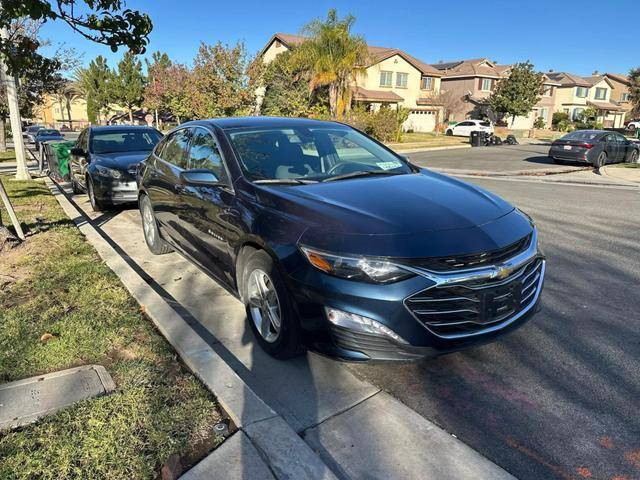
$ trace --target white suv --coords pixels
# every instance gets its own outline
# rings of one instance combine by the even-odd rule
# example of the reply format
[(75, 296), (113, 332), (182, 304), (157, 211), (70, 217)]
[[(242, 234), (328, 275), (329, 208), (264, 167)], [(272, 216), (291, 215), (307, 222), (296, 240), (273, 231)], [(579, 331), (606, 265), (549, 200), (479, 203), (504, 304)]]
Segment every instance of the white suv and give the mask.
[(465, 120), (447, 128), (445, 134), (451, 136), (470, 136), (472, 131), (480, 131), (485, 132), (492, 135), (494, 133), (494, 129), (493, 125), (490, 121), (486, 120), (475, 120)]
[(634, 132), (638, 129), (640, 129), (640, 120), (634, 120), (630, 122), (626, 125), (627, 130)]

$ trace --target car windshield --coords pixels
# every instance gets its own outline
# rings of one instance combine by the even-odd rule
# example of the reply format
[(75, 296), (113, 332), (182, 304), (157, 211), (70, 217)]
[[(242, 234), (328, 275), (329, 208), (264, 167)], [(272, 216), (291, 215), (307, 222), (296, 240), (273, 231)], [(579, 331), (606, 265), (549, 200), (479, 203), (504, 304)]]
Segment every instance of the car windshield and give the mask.
[(601, 132), (589, 131), (574, 131), (562, 137), (561, 140), (587, 141), (590, 141), (595, 139), (601, 135)]
[(481, 120), (480, 125), (486, 127), (490, 127), (491, 125), (491, 123), (487, 121), (482, 121)]
[(101, 132), (95, 132), (92, 134), (91, 151), (96, 154), (117, 153), (135, 151), (151, 151), (155, 145), (159, 142), (162, 136), (158, 131), (152, 129), (136, 130), (127, 129), (125, 130), (113, 130)]
[(302, 127), (270, 128), (246, 128), (227, 131), (228, 136), (240, 158), (241, 167), (248, 178), (253, 181), (278, 182), (302, 183), (302, 181), (323, 181), (354, 177), (362, 175), (411, 173), (411, 168), (396, 156), (362, 134), (352, 129), (344, 127)]

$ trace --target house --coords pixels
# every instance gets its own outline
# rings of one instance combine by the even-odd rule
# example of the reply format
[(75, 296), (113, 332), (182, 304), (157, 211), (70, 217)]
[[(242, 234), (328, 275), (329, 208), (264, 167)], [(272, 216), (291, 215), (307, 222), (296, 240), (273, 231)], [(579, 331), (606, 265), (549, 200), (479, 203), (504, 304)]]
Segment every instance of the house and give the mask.
[[(494, 117), (489, 108), (488, 99), (499, 81), (508, 77), (511, 70), (511, 65), (500, 65), (486, 58), (481, 58), (434, 64), (432, 66), (442, 72), (441, 86), (449, 121), (459, 121), (469, 118)], [(546, 126), (550, 127), (555, 105), (555, 95), (558, 84), (548, 77), (544, 76), (540, 99), (528, 116), (511, 119), (507, 119), (509, 128), (516, 129), (531, 129), (537, 117), (542, 117), (545, 121)]]
[(87, 102), (82, 96), (71, 96), (66, 99), (64, 95), (50, 94), (45, 94), (42, 104), (35, 109), (33, 119), (36, 123), (53, 128), (60, 128), (64, 125), (72, 129), (79, 129), (83, 128), (89, 124), (87, 112)]
[[(438, 70), (405, 52), (394, 48), (369, 46), (369, 61), (364, 72), (358, 75), (352, 88), (354, 102), (375, 110), (385, 105), (395, 108), (399, 106), (410, 109), (410, 114), (404, 125), (405, 130), (424, 132), (433, 131), (438, 123), (444, 121), (443, 108), (439, 100), (441, 74)], [(267, 43), (259, 55), (265, 63), (272, 61), (278, 54), (294, 48), (305, 40), (303, 36), (279, 33), (275, 33)]]
[(611, 102), (620, 106), (625, 112), (625, 120), (630, 120), (629, 112), (634, 108), (630, 100), (630, 93), (629, 88), (631, 84), (628, 76), (620, 74), (610, 73), (604, 73), (603, 75), (610, 81), (612, 88), (610, 99)]
[(592, 107), (597, 110), (596, 120), (603, 124), (605, 128), (620, 128), (624, 126), (625, 110), (620, 105), (611, 101), (613, 86), (612, 82), (604, 75), (596, 75), (584, 77), (565, 72), (550, 72), (546, 75), (558, 84), (555, 109), (569, 114), (570, 119), (574, 121), (581, 120), (583, 112), (588, 108)]

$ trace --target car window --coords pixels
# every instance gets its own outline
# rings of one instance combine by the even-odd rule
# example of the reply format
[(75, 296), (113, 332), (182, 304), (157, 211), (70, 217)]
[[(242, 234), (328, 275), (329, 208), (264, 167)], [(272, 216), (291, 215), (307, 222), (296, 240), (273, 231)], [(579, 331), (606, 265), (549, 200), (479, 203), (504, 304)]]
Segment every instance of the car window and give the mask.
[(626, 138), (622, 135), (616, 132), (616, 133), (613, 134), (615, 139), (616, 140), (620, 142), (626, 142)]
[(190, 129), (185, 128), (175, 132), (168, 138), (166, 144), (162, 150), (160, 158), (169, 163), (182, 169), (187, 169), (187, 164), (186, 155), (188, 150), (191, 133)]
[(614, 136), (612, 134), (608, 134), (604, 136), (604, 137), (605, 142), (613, 142), (614, 140)]
[(151, 129), (130, 129), (125, 129), (94, 131), (90, 146), (91, 152), (99, 154), (128, 152), (141, 151), (151, 151), (156, 144), (161, 140), (162, 136), (157, 130)]
[(455, 126), (471, 126), (475, 124), (473, 122), (465, 121), (460, 123), (459, 123)]
[(240, 160), (241, 167), (250, 180), (261, 180), (303, 178), (311, 180), (321, 180), (345, 174), (374, 171), (392, 173), (410, 173), (411, 169), (395, 155), (364, 135), (351, 128), (319, 127), (308, 128), (302, 127), (272, 128), (242, 129), (226, 132)]
[(561, 140), (571, 140), (586, 141), (590, 141), (595, 139), (602, 133), (595, 131), (576, 131), (568, 134), (562, 137)]
[(479, 122), (480, 125), (484, 127), (490, 127), (491, 125), (491, 123), (487, 121), (486, 121)]
[(228, 179), (221, 155), (216, 142), (211, 133), (201, 128), (196, 129), (191, 142), (188, 158), (187, 169), (207, 169), (213, 171), (220, 182), (228, 184)]

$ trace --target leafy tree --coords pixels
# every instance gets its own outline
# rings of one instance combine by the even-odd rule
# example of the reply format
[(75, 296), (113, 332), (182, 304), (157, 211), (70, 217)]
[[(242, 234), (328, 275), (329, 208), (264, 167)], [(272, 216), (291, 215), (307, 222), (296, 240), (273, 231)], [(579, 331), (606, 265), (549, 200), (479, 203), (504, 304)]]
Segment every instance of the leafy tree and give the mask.
[(196, 117), (203, 118), (248, 114), (252, 111), (255, 97), (255, 91), (251, 86), (249, 80), (249, 62), (244, 43), (240, 42), (232, 47), (218, 43), (212, 46), (202, 43), (194, 62), (190, 85), (190, 92), (192, 109)]
[(111, 91), (110, 87), (113, 81), (113, 73), (109, 67), (105, 58), (99, 55), (93, 60), (89, 64), (88, 68), (77, 68), (74, 74), (74, 80), (77, 89), (81, 91), (87, 102), (87, 112), (89, 120), (93, 123), (102, 123), (102, 115), (106, 110), (110, 103), (111, 95)]
[(150, 110), (163, 113), (168, 110), (167, 105), (168, 101), (167, 92), (167, 88), (170, 81), (168, 77), (172, 64), (168, 54), (157, 51), (152, 54), (152, 60), (145, 59), (147, 70), (147, 81), (144, 93), (144, 105)]
[(570, 122), (569, 114), (566, 112), (554, 112), (552, 116), (552, 125), (555, 129), (562, 122)]
[(537, 129), (543, 129), (546, 127), (546, 123), (544, 118), (542, 117), (538, 117), (535, 121), (533, 126)]
[(166, 75), (166, 85), (165, 96), (167, 109), (176, 119), (178, 123), (187, 118), (193, 118), (195, 115), (192, 107), (190, 83), (191, 83), (192, 74), (186, 66), (175, 63), (168, 68)]
[(261, 107), (261, 113), (266, 115), (304, 117), (321, 114), (327, 111), (328, 98), (326, 102), (322, 91), (309, 91), (310, 74), (300, 63), (295, 61), (293, 52), (287, 51), (276, 56), (274, 60), (265, 66), (262, 75), (262, 83), (264, 90), (264, 95)]
[(329, 90), (330, 115), (334, 118), (341, 119), (345, 112), (349, 111), (351, 105), (352, 95), (351, 86), (354, 82), (357, 75), (364, 72), (368, 57), (368, 49), (363, 37), (350, 34), (356, 18), (351, 15), (339, 20), (335, 9), (330, 9), (325, 21), (317, 19), (308, 24), (303, 30), (308, 39), (295, 49), (296, 59), (308, 68), (310, 72), (310, 87), (313, 91), (320, 86), (327, 85)]
[(529, 62), (517, 63), (512, 67), (509, 77), (499, 81), (494, 91), (488, 99), (490, 106), (494, 113), (501, 116), (510, 115), (513, 122), (517, 116), (524, 116), (528, 115), (539, 100), (543, 79), (543, 74), (534, 71), (534, 66)]
[(142, 65), (139, 59), (131, 52), (126, 52), (121, 60), (118, 64), (117, 69), (112, 82), (112, 101), (126, 107), (129, 113), (129, 120), (133, 124), (133, 109), (142, 105), (144, 99), (145, 83), (145, 78), (142, 72)]
[(640, 67), (630, 70), (629, 77), (630, 85), (629, 87), (630, 101), (633, 107), (632, 114), (636, 117), (640, 117)]
[[(135, 53), (144, 53), (152, 27), (152, 23), (148, 15), (126, 8), (124, 0), (2, 0), (2, 7), (0, 11), (0, 28), (9, 28), (14, 20), (25, 18), (43, 22), (61, 20), (82, 36), (92, 41), (109, 46), (114, 53), (121, 46), (125, 46)], [(7, 66), (10, 73), (19, 75), (25, 68), (34, 67), (49, 60), (36, 53), (40, 42), (35, 38), (19, 33), (0, 40), (0, 58)]]
[(54, 95), (56, 99), (67, 113), (67, 120), (70, 128), (73, 128), (73, 121), (71, 111), (73, 101), (82, 97), (82, 93), (78, 87), (71, 81), (65, 81)]

